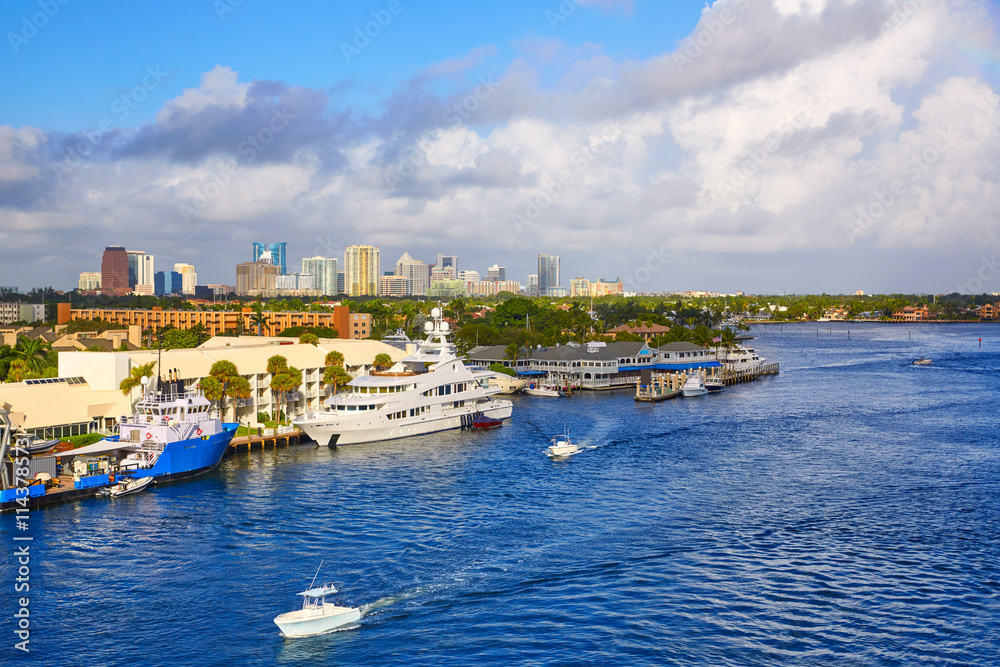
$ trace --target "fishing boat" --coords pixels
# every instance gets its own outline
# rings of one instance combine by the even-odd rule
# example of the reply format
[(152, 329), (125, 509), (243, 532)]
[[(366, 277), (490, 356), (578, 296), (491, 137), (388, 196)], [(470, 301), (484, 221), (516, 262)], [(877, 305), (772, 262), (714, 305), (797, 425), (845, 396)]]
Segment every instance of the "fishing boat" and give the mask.
[(911, 362), (911, 365), (918, 366), (926, 366), (932, 364), (932, 359), (930, 358), (920, 357), (915, 360)]
[(289, 638), (305, 637), (323, 634), (337, 628), (357, 623), (361, 618), (360, 609), (340, 606), (325, 602), (325, 597), (339, 593), (333, 585), (327, 584), (317, 587), (312, 587), (319, 572), (319, 567), (308, 589), (297, 594), (303, 597), (303, 605), (301, 609), (281, 614), (273, 619), (284, 637)]
[(126, 477), (121, 479), (118, 483), (107, 488), (107, 495), (112, 498), (117, 498), (138, 493), (146, 489), (153, 480), (152, 476), (138, 478)]
[(688, 377), (681, 389), (681, 392), (684, 397), (695, 397), (704, 395), (708, 393), (705, 382), (699, 373), (694, 373)]
[(522, 389), (524, 393), (532, 396), (547, 397), (563, 397), (567, 395), (558, 387), (553, 385), (537, 383), (531, 382)]
[(578, 453), (582, 451), (580, 447), (571, 441), (570, 437), (566, 431), (564, 434), (552, 437), (552, 445), (545, 450), (546, 455), (551, 458), (564, 458)]

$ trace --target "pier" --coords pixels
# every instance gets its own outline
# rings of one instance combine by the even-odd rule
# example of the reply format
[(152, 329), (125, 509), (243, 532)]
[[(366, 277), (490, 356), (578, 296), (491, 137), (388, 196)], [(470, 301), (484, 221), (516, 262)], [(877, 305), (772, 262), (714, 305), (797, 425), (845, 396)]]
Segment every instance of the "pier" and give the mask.
[[(269, 443), (275, 449), (280, 443), (287, 447), (293, 444), (297, 444), (308, 439), (300, 429), (293, 427), (280, 427), (276, 429), (267, 428), (263, 429), (250, 429), (250, 435), (242, 437), (234, 437), (229, 445), (229, 453), (233, 454), (243, 451), (248, 453), (258, 444), (263, 451)], [(261, 431), (260, 435), (252, 435), (255, 430)]]
[[(663, 373), (654, 373), (644, 382), (642, 378), (635, 380), (636, 393), (635, 400), (641, 402), (654, 402), (674, 398), (681, 395), (681, 389), (688, 378), (689, 374), (685, 372), (665, 372)], [(753, 381), (762, 376), (778, 374), (779, 370), (779, 363), (775, 362), (744, 369), (711, 369), (716, 371), (705, 374), (705, 380), (721, 380), (724, 385), (731, 385), (739, 383)]]
[(762, 376), (775, 375), (779, 373), (779, 362), (760, 364), (752, 368), (735, 370), (723, 370), (721, 375), (724, 385), (730, 385), (745, 382), (753, 381)]

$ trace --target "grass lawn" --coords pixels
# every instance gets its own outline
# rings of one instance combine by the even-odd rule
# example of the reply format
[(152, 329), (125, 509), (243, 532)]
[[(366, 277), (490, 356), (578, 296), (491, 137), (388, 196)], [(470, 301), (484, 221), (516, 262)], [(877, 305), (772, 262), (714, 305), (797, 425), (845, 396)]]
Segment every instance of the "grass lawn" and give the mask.
[[(275, 429), (279, 425), (289, 425), (287, 421), (282, 422), (272, 421), (265, 422), (263, 428), (268, 428)], [(246, 437), (248, 434), (248, 428), (245, 426), (239, 426), (235, 437)], [(252, 430), (254, 435), (258, 435), (258, 428), (254, 427)]]
[(60, 438), (61, 441), (71, 443), (74, 449), (95, 443), (106, 437), (98, 433), (91, 433), (89, 434), (85, 434)]

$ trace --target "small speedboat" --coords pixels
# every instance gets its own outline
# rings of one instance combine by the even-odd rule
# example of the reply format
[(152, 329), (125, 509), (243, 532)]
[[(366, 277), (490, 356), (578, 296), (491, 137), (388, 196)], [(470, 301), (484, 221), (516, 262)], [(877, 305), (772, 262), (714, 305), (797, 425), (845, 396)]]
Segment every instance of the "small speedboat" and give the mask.
[(501, 427), (503, 424), (503, 420), (489, 417), (479, 412), (473, 419), (472, 424), (473, 428), (479, 430), (489, 430)]
[(524, 387), (522, 391), (526, 394), (533, 396), (546, 397), (564, 397), (565, 395), (560, 389), (554, 386), (544, 385), (535, 383), (531, 383)]
[(122, 477), (119, 482), (107, 488), (109, 498), (117, 498), (138, 493), (142, 491), (149, 486), (153, 479), (152, 476), (138, 478), (130, 477)]
[(705, 382), (699, 374), (694, 374), (689, 376), (682, 387), (681, 392), (684, 397), (695, 397), (704, 395), (708, 393)]
[(708, 379), (704, 381), (704, 385), (708, 393), (715, 393), (723, 391), (725, 387), (724, 382), (720, 379)]
[(570, 456), (581, 452), (581, 448), (572, 442), (568, 434), (552, 437), (552, 445), (545, 450), (547, 456), (551, 458), (561, 458)]
[(358, 608), (344, 607), (325, 602), (325, 598), (338, 592), (334, 586), (327, 584), (317, 587), (311, 587), (315, 582), (315, 575), (309, 589), (297, 594), (303, 596), (303, 605), (301, 609), (281, 614), (273, 619), (284, 637), (289, 638), (312, 636), (326, 633), (339, 627), (356, 623), (360, 620), (361, 614)]
[(924, 366), (933, 364), (931, 358), (920, 357), (913, 361), (911, 365), (918, 366)]
[(29, 455), (36, 455), (48, 453), (56, 447), (60, 442), (59, 438), (44, 440), (33, 434), (21, 434), (16, 437), (16, 448), (27, 451)]

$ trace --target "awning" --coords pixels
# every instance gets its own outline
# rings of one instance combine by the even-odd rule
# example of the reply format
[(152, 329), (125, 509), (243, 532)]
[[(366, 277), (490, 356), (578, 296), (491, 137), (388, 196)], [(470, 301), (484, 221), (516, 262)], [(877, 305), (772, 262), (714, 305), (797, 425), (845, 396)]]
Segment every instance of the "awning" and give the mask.
[(121, 450), (126, 450), (135, 451), (141, 447), (136, 443), (102, 440), (91, 445), (59, 453), (48, 454), (46, 457), (70, 457), (84, 455), (100, 454), (112, 451)]
[(705, 368), (714, 368), (721, 367), (721, 363), (717, 361), (705, 361), (701, 362), (697, 362), (674, 364), (658, 363), (651, 366), (656, 370), (671, 370), (671, 371), (696, 369)]

